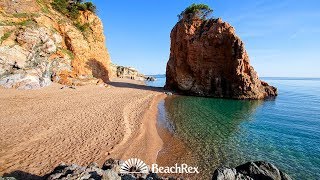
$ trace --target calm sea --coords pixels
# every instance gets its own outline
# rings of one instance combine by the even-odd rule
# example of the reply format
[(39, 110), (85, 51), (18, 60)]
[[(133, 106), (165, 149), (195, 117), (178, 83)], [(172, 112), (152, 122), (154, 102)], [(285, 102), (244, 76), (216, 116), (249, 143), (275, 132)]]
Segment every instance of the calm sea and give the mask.
[[(172, 98), (168, 98), (159, 104), (159, 125), (164, 126), (176, 137), (182, 140), (186, 146), (192, 153), (196, 160), (197, 164), (200, 168), (204, 177), (209, 177), (213, 170), (220, 165), (225, 165), (233, 167), (249, 161), (265, 160), (273, 163), (288, 174), (295, 179), (320, 179), (320, 79), (315, 78), (311, 79), (307, 78), (261, 78), (278, 88), (279, 94), (275, 100), (261, 101), (247, 101), (209, 98), (178, 96)], [(157, 81), (149, 83), (147, 85), (161, 87), (165, 84), (165, 76), (157, 76)]]

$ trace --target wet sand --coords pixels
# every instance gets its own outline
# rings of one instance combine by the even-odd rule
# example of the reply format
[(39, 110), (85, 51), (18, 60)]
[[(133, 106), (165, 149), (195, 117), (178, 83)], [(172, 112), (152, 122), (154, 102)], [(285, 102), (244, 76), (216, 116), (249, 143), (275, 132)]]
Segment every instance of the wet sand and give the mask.
[(41, 176), (53, 170), (54, 167), (63, 162), (69, 164), (73, 163), (81, 165), (87, 165), (91, 162), (97, 162), (100, 166), (108, 158), (125, 159), (135, 157), (139, 158), (148, 164), (155, 163), (158, 153), (162, 147), (163, 143), (157, 132), (156, 123), (158, 102), (165, 97), (161, 89), (147, 87), (137, 81), (117, 79), (107, 88), (93, 85), (78, 87), (74, 89), (67, 88), (61, 89), (62, 85), (56, 84), (37, 90), (29, 90), (25, 91), (10, 89), (0, 89), (0, 175), (20, 174), (24, 175)]
[[(162, 148), (158, 154), (157, 159), (157, 164), (163, 167), (167, 166), (171, 167), (176, 165), (175, 164), (181, 165), (182, 164), (186, 164), (189, 166), (197, 167), (197, 160), (192, 151), (184, 141), (175, 134), (173, 128), (169, 125), (164, 116), (164, 110), (160, 110), (157, 125), (157, 130), (159, 135), (163, 142)], [(196, 174), (185, 174), (187, 173), (182, 174), (176, 173), (178, 174), (159, 174), (160, 176), (165, 177), (174, 177), (178, 178), (180, 177), (184, 179), (198, 179), (200, 175)], [(164, 108), (164, 100), (161, 100), (158, 104), (158, 108)], [(166, 98), (166, 101), (170, 101), (175, 96), (170, 96)]]

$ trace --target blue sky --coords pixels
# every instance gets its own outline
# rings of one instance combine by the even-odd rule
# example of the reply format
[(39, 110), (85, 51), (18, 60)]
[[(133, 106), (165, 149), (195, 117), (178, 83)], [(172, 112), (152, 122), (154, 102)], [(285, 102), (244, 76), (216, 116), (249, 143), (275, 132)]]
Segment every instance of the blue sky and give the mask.
[(147, 0), (91, 0), (98, 6), (98, 13), (103, 22), (105, 33), (107, 40), (107, 47), (111, 56), (111, 60), (116, 64), (135, 67), (143, 73), (148, 74), (164, 74), (170, 51), (170, 34), (171, 30), (177, 21), (177, 15), (188, 6), (193, 3), (204, 3), (209, 5), (214, 10), (213, 17), (220, 17), (225, 21), (229, 22), (236, 30), (237, 35), (243, 40), (250, 57), (251, 63), (260, 76), (276, 77), (320, 77), (320, 0), (309, 0), (305, 1), (297, 0), (240, 0), (204, 0), (200, 1), (180, 0), (163, 0), (159, 1)]

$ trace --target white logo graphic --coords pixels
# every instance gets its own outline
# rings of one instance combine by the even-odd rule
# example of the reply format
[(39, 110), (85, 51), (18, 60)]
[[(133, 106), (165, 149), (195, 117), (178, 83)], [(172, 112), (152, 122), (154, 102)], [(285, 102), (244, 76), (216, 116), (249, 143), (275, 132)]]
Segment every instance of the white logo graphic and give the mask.
[(120, 165), (120, 173), (123, 174), (147, 174), (149, 173), (149, 169), (147, 165), (141, 160), (137, 158), (132, 158), (125, 161), (125, 162)]
[(170, 166), (172, 167), (167, 166), (163, 167), (160, 167), (156, 164), (152, 164), (152, 168), (151, 169), (153, 173), (168, 173), (172, 174), (177, 173), (199, 173), (198, 167), (193, 167), (189, 166), (186, 164), (180, 164), (182, 165), (175, 164), (175, 166)]

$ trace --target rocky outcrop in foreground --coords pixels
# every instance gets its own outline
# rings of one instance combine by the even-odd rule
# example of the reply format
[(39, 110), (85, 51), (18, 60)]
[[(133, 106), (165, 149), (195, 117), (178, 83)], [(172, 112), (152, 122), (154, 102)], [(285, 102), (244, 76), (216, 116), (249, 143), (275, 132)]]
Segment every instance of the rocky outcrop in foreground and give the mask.
[(105, 82), (109, 80), (109, 64), (110, 60), (109, 55), (105, 46), (105, 38), (103, 34), (103, 26), (99, 18), (92, 12), (87, 10), (79, 11), (79, 16), (75, 19), (71, 19), (57, 11), (51, 6), (50, 1), (21, 0), (17, 1), (7, 0), (0, 1), (0, 85), (7, 88), (28, 89), (35, 89), (50, 85), (51, 81), (67, 85), (80, 85), (88, 83), (96, 83), (100, 80)]
[(86, 167), (82, 167), (74, 164), (69, 166), (62, 164), (56, 167), (53, 172), (52, 172), (48, 175), (47, 180), (52, 180), (71, 179), (87, 179), (102, 180), (100, 179), (107, 180), (121, 180), (121, 177), (115, 171), (111, 169), (99, 168), (97, 164), (93, 163), (90, 164), (90, 165)]
[(236, 35), (233, 27), (220, 19), (209, 19), (207, 20), (195, 17), (191, 18), (184, 17), (174, 27), (171, 32), (171, 43), (170, 58), (167, 64), (166, 75), (166, 89), (189, 95), (242, 99), (261, 99), (277, 96), (277, 89), (260, 80), (256, 72), (249, 62), (249, 57), (244, 45), (240, 38)]
[[(75, 165), (68, 166), (63, 164), (55, 168), (54, 171), (47, 175), (47, 180), (60, 180), (64, 178), (71, 179), (89, 179), (91, 178), (96, 180), (105, 179), (115, 180), (120, 179), (134, 180), (135, 179), (161, 180), (168, 179), (168, 177), (160, 177), (153, 173), (146, 175), (142, 175), (136, 174), (136, 176), (125, 174), (119, 174), (120, 167), (121, 161), (110, 159), (108, 159), (100, 169), (97, 164), (93, 163), (86, 167), (83, 167)], [(235, 168), (229, 168), (225, 167), (219, 168), (215, 170), (212, 179), (215, 180), (236, 180), (240, 179), (245, 180), (292, 180), (288, 175), (281, 171), (273, 164), (261, 161), (256, 162), (249, 162), (239, 166)], [(176, 179), (175, 177), (170, 179)]]
[(215, 170), (214, 174), (213, 175), (212, 180), (265, 180), (291, 180), (291, 178), (285, 173), (280, 170), (274, 165), (273, 164), (261, 161), (256, 161), (258, 162), (249, 162), (242, 165), (238, 166), (235, 168), (221, 167)]
[[(143, 179), (152, 180), (179, 179), (177, 178), (159, 177), (158, 175), (153, 173), (147, 174), (136, 174), (132, 175), (126, 174), (120, 174), (120, 165), (122, 161), (112, 159), (108, 159), (101, 168), (95, 163), (92, 163), (86, 167), (79, 166), (74, 164), (72, 165), (68, 165), (62, 164), (58, 166), (49, 174), (44, 176), (43, 179), (51, 180), (78, 179), (108, 180), (121, 180), (119, 179), (128, 180)], [(214, 171), (212, 179), (215, 180), (275, 180), (292, 180), (288, 175), (281, 171), (275, 166), (273, 164), (261, 161), (255, 162), (249, 162), (234, 168), (223, 167), (219, 168)]]
[(155, 179), (161, 179), (163, 178), (159, 178), (156, 174), (151, 173), (147, 175), (137, 174), (132, 175), (126, 174), (121, 174), (119, 173), (120, 169), (120, 164), (123, 163), (121, 160), (108, 159), (103, 165), (100, 169), (96, 163), (92, 163), (88, 166), (86, 167), (82, 167), (74, 164), (69, 166), (62, 164), (58, 166), (49, 174), (45, 176), (47, 180), (51, 180), (74, 179), (82, 179), (105, 180), (121, 180), (121, 179), (125, 180), (146, 179), (150, 180)]

